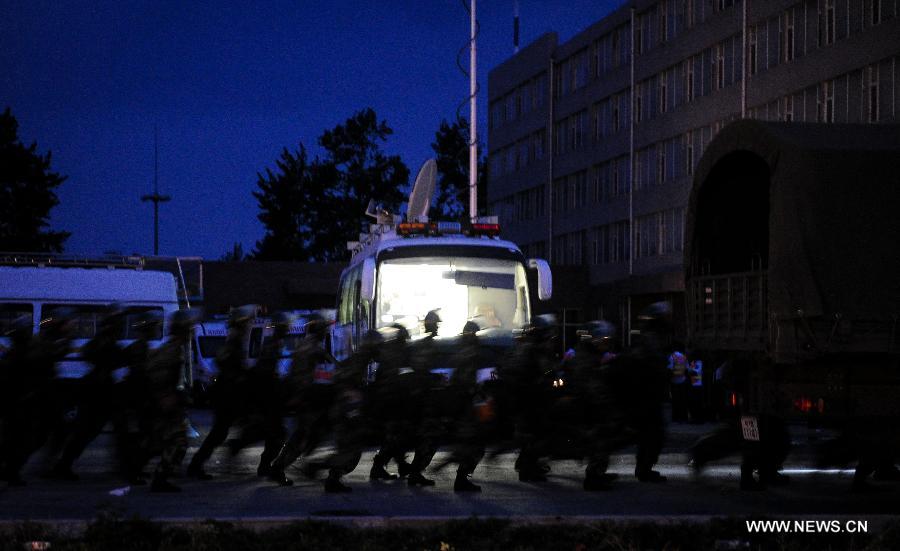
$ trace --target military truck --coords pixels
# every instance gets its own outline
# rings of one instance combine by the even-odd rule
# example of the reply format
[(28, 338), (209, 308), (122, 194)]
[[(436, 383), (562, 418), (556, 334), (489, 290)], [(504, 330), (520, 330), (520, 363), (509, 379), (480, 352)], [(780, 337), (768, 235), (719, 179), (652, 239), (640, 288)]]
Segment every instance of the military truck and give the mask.
[(900, 417), (900, 348), (897, 335), (900, 310), (900, 126), (779, 123), (744, 120), (727, 125), (710, 143), (696, 169), (686, 217), (684, 258), (688, 341), (693, 353), (715, 356), (718, 362), (739, 357), (750, 366), (748, 399), (744, 411), (776, 414), (784, 417), (811, 416), (822, 422)]

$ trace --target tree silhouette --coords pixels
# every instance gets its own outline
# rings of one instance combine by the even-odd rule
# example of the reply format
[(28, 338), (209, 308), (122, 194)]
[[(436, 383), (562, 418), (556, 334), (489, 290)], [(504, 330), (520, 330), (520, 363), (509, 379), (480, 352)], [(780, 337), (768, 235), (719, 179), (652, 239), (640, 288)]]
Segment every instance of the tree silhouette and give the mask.
[[(469, 215), (469, 149), (468, 122), (463, 119), (454, 122), (442, 121), (431, 147), (435, 153), (438, 175), (436, 198), (431, 208), (430, 217), (448, 220), (467, 220)], [(478, 185), (478, 197), (479, 213), (486, 212), (486, 169), (480, 154)]]
[(387, 156), (381, 149), (392, 131), (385, 121), (379, 121), (374, 110), (368, 108), (358, 112), (341, 124), (323, 132), (318, 141), (323, 150), (323, 156), (310, 161), (303, 146), (295, 154), (284, 149), (274, 169), (258, 175), (258, 191), (254, 192), (261, 211), (259, 218), (266, 229), (266, 235), (256, 245), (254, 257), (261, 260), (341, 261), (348, 257), (346, 242), (355, 240), (370, 221), (365, 215), (366, 206), (372, 199), (391, 212), (397, 211), (409, 178), (409, 171), (398, 156)]
[(43, 156), (37, 153), (37, 144), (33, 143), (27, 147), (18, 140), (18, 123), (8, 107), (0, 116), (0, 251), (62, 252), (65, 240), (70, 236), (70, 232), (48, 231), (50, 210), (59, 203), (55, 190), (66, 178), (50, 170), (51, 156), (50, 152)]

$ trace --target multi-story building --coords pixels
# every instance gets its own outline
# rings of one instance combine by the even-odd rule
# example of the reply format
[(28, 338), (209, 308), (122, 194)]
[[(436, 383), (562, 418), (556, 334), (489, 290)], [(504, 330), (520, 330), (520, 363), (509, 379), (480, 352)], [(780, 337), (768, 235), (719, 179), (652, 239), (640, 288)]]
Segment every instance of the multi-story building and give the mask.
[(519, 243), (526, 254), (546, 257), (564, 273), (581, 269), (588, 284), (556, 307), (569, 313), (569, 320), (602, 316), (628, 326), (633, 312), (652, 301), (668, 298), (675, 304), (676, 321), (681, 313), (683, 282), (681, 269), (685, 210), (692, 184), (692, 173), (711, 138), (729, 121), (745, 117), (769, 120), (829, 123), (877, 123), (898, 121), (900, 108), (900, 0), (633, 0), (561, 45), (555, 33), (547, 33), (489, 72), (489, 209), (500, 216), (505, 236)]

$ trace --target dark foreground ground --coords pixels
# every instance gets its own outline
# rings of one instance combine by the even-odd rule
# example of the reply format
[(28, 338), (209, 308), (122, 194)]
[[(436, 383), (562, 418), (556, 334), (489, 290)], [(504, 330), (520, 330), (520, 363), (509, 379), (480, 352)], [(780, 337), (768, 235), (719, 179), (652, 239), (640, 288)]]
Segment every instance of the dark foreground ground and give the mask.
[[(313, 548), (316, 536), (350, 549), (384, 540), (388, 548), (408, 548), (393, 539), (399, 531), (413, 531), (406, 536), (416, 549), (440, 549), (443, 541), (454, 549), (483, 548), (486, 541), (506, 541), (504, 548), (576, 548), (580, 537), (588, 548), (623, 537), (617, 549), (677, 548), (743, 548), (745, 542), (798, 541), (804, 545), (822, 542), (835, 549), (881, 545), (899, 529), (892, 519), (900, 513), (900, 483), (876, 483), (872, 493), (850, 492), (851, 470), (812, 470), (811, 450), (818, 433), (794, 429), (795, 452), (785, 469), (792, 478), (790, 485), (761, 492), (742, 492), (737, 489), (737, 457), (712, 466), (697, 479), (686, 465), (687, 446), (712, 426), (672, 425), (659, 469), (670, 478), (668, 484), (642, 484), (633, 479), (634, 458), (628, 449), (614, 457), (611, 470), (621, 476), (610, 491), (591, 494), (582, 490), (583, 465), (575, 461), (555, 461), (547, 483), (527, 484), (518, 481), (513, 467), (514, 455), (508, 454), (478, 466), (473, 479), (484, 487), (481, 494), (463, 495), (452, 492), (453, 469), (431, 474), (438, 485), (424, 489), (407, 487), (404, 481), (368, 482), (373, 450), (366, 452), (358, 469), (344, 480), (355, 489), (351, 494), (324, 494), (320, 480), (305, 480), (297, 470), (288, 473), (297, 483), (286, 489), (254, 476), (259, 447), (249, 449), (232, 459), (223, 448), (207, 466), (216, 479), (206, 482), (182, 478), (174, 480), (184, 488), (180, 494), (151, 494), (146, 487), (127, 487), (109, 472), (114, 464), (108, 445), (109, 435), (103, 435), (75, 466), (82, 480), (67, 483), (40, 479), (41, 457), (36, 457), (27, 470), (29, 485), (21, 488), (0, 487), (0, 541), (22, 543), (26, 537), (48, 537), (60, 547), (65, 539), (73, 544), (90, 535), (146, 530), (142, 537), (164, 541), (209, 539), (203, 546), (219, 548), (216, 537), (229, 544), (268, 528), (264, 540), (275, 543), (282, 537), (299, 538)], [(765, 537), (749, 533), (745, 519), (838, 521), (838, 525), (803, 527), (805, 532)], [(208, 428), (209, 413), (197, 412), (191, 417), (202, 434)], [(848, 533), (856, 521), (867, 523), (867, 533), (860, 535)], [(49, 528), (23, 527), (22, 521), (49, 523)], [(690, 546), (690, 534), (701, 537), (703, 545)], [(207, 518), (226, 523), (195, 526)], [(188, 460), (200, 442), (193, 439)], [(534, 543), (529, 543), (528, 530), (534, 530)], [(328, 529), (313, 521), (329, 521)], [(146, 519), (139, 522), (120, 522), (132, 518)]]

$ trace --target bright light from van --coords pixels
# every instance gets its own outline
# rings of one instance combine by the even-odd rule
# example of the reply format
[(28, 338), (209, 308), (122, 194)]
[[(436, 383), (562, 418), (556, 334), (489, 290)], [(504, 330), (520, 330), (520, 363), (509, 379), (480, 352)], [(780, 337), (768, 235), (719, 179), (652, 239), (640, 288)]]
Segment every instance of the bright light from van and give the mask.
[(483, 328), (492, 327), (511, 331), (522, 326), (528, 318), (527, 303), (527, 286), (524, 269), (520, 263), (510, 260), (479, 258), (420, 257), (391, 259), (380, 263), (376, 317), (380, 327), (400, 322), (414, 335), (422, 334), (421, 321), (430, 310), (437, 310), (442, 321), (439, 328), (439, 336), (459, 335), (467, 321), (476, 319)]

